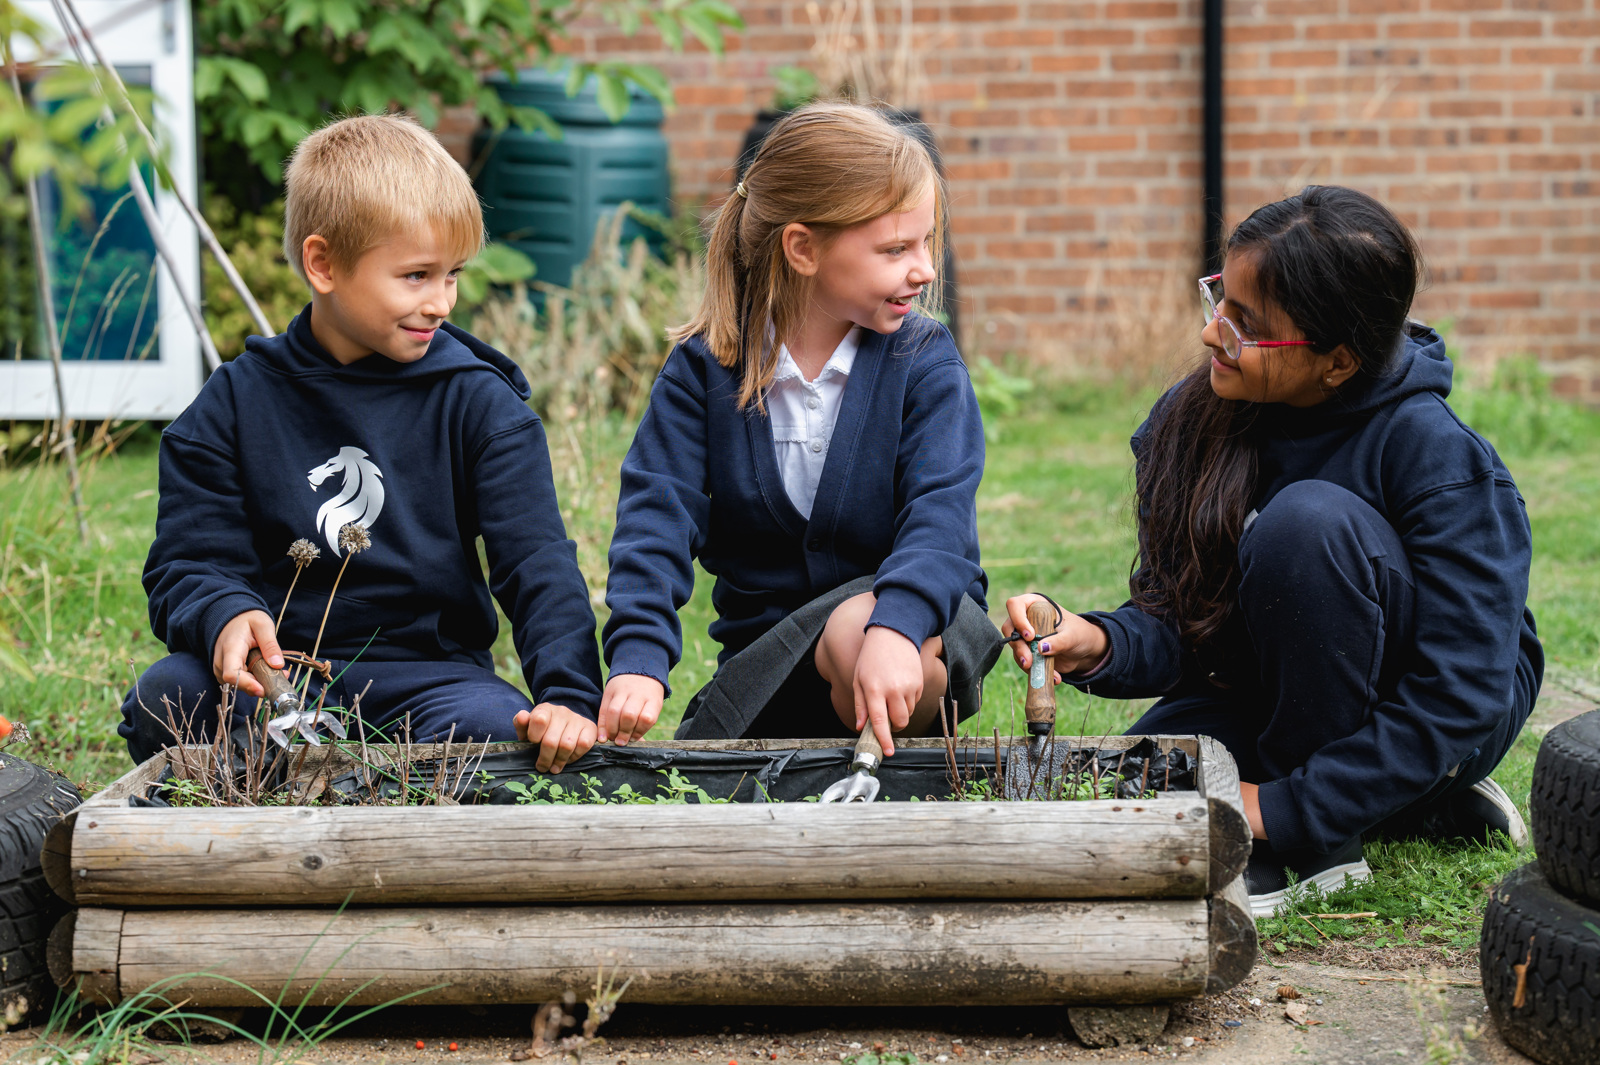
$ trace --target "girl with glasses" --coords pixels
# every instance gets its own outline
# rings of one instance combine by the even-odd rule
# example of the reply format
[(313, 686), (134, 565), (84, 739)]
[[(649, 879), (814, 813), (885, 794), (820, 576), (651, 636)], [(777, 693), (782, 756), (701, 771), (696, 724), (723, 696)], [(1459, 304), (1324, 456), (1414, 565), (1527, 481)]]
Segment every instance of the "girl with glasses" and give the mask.
[[(1042, 644), (1061, 680), (1112, 699), (1161, 697), (1130, 732), (1212, 735), (1237, 758), (1256, 846), (1247, 875), (1257, 915), (1269, 915), (1284, 898), (1288, 871), (1327, 890), (1368, 875), (1361, 834), (1473, 836), (1498, 828), (1522, 844), (1527, 834), (1514, 804), (1489, 777), (1533, 709), (1544, 661), (1526, 600), (1531, 553), (1529, 521), (1513, 480), (1492, 447), (1447, 406), (1453, 369), (1440, 334), (1407, 318), (1422, 266), (1416, 240), (1386, 207), (1354, 189), (1313, 186), (1254, 212), (1231, 235), (1222, 272), (1200, 281), (1205, 361), (1162, 397), (1135, 435), (1139, 551), (1128, 602), (1115, 611), (1066, 612)], [(1032, 635), (1025, 609), (1041, 595), (1010, 598), (1006, 630)], [(1029, 667), (1026, 644), (1012, 644), (1020, 666)]]

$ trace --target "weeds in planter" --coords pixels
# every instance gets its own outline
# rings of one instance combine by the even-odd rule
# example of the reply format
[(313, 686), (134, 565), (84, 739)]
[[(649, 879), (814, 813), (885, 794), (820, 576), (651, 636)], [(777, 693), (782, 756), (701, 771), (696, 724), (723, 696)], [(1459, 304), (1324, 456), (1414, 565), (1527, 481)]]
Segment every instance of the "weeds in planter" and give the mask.
[[(628, 783), (621, 784), (608, 796), (601, 792), (603, 781), (589, 773), (580, 774), (580, 786), (564, 786), (546, 777), (531, 777), (529, 783), (509, 781), (499, 785), (516, 796), (517, 805), (570, 805), (593, 804), (642, 805), (681, 805), (693, 802), (703, 804), (727, 804), (732, 799), (713, 797), (702, 787), (695, 784), (672, 766), (656, 771), (667, 779), (657, 787), (664, 794), (648, 795), (637, 791)], [(485, 784), (491, 783), (493, 778), (486, 774), (482, 778)]]

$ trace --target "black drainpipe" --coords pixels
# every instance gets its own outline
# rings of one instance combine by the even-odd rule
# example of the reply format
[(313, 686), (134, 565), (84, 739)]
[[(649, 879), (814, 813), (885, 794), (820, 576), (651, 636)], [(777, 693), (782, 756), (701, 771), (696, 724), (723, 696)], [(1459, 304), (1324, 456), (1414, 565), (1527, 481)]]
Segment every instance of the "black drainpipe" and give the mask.
[(1205, 271), (1212, 272), (1220, 269), (1223, 252), (1223, 0), (1203, 0), (1203, 234), (1202, 257)]

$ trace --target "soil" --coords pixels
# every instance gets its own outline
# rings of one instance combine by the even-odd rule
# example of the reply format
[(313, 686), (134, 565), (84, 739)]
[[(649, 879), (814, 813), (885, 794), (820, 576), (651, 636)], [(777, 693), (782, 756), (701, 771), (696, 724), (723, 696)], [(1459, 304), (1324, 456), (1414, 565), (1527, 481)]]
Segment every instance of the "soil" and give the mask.
[[(1355, 967), (1303, 953), (1272, 960), (1262, 959), (1245, 983), (1225, 994), (1173, 1005), (1171, 1021), (1156, 1044), (1097, 1050), (1086, 1049), (1073, 1035), (1062, 1007), (849, 1009), (631, 1006), (625, 1001), (601, 1034), (606, 1041), (583, 1055), (589, 1065), (761, 1065), (774, 1062), (835, 1063), (882, 1048), (880, 1057), (909, 1051), (924, 1065), (1002, 1065), (1009, 1062), (1174, 1060), (1221, 1065), (1277, 1065), (1286, 1061), (1336, 1065), (1380, 1061), (1517, 1063), (1529, 1061), (1503, 1044), (1487, 1016), (1475, 968), (1456, 967), (1398, 971)], [(403, 1007), (362, 1021), (295, 1060), (318, 1065), (497, 1065), (529, 1042), (530, 1006), (477, 1009)], [(238, 1038), (217, 1046), (157, 1047), (157, 1057), (130, 1057), (130, 1064), (244, 1065), (258, 1061), (253, 1044)], [(18, 1032), (0, 1037), (0, 1060), (12, 1060), (38, 1033)], [(1284, 1016), (1290, 1002), (1305, 1006), (1305, 1024), (1295, 1024)], [(1276, 992), (1280, 986), (1293, 987), (1300, 997), (1283, 1001)], [(264, 1018), (246, 1015), (245, 1025), (259, 1025)]]

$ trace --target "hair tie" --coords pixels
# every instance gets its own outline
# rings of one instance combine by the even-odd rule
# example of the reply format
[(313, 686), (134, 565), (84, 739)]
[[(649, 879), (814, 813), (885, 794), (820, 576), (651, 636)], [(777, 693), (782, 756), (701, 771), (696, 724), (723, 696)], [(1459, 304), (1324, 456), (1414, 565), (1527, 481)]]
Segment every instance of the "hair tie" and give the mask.
[(734, 190), (735, 194), (743, 198), (748, 198), (748, 194), (743, 180), (740, 180), (737, 184)]

